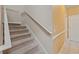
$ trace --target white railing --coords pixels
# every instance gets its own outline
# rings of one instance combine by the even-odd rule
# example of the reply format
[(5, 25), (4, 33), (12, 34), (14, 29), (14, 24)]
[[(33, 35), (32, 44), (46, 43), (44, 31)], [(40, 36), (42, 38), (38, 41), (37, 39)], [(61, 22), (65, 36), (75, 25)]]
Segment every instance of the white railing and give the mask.
[(62, 34), (65, 33), (65, 30), (61, 32), (54, 36), (53, 35), (53, 39), (55, 39)]
[(23, 14), (22, 12), (22, 15), (26, 15), (34, 22), (41, 28), (47, 33), (47, 34), (52, 35), (52, 32), (51, 32), (42, 25), (37, 21), (30, 15), (29, 15), (25, 10)]
[(7, 15), (6, 8), (3, 9), (4, 15), (3, 13), (4, 18), (3, 21), (4, 27), (3, 25), (4, 29), (3, 32), (4, 30), (4, 44), (0, 46), (0, 51), (2, 51), (11, 47), (11, 43), (10, 34), (9, 30), (8, 21)]

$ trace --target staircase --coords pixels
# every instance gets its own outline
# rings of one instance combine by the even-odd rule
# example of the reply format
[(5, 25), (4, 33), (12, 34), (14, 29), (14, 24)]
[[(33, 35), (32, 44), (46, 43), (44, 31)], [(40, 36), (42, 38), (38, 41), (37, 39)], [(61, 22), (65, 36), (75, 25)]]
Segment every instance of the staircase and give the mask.
[(11, 39), (11, 41), (12, 47), (8, 49), (3, 51), (4, 54), (32, 54), (39, 53), (39, 47), (35, 39), (34, 39), (26, 26), (22, 26), (21, 24), (13, 23), (9, 23), (9, 28)]

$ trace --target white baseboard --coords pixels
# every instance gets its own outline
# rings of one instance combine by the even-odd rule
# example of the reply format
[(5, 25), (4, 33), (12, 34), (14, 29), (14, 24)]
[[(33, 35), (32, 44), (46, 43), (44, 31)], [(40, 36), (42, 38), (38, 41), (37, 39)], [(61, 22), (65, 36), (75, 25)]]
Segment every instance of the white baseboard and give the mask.
[(9, 23), (20, 24), (22, 23), (20, 22), (7, 22)]

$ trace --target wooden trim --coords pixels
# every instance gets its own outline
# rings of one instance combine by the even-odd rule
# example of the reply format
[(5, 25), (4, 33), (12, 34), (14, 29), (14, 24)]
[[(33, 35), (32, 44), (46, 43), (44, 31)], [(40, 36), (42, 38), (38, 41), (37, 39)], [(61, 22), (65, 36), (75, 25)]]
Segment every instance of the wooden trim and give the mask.
[(4, 50), (8, 48), (11, 48), (11, 44), (10, 33), (8, 24), (8, 20), (6, 8), (4, 6), (4, 45), (5, 49)]
[(53, 39), (55, 39), (62, 34), (65, 33), (65, 30), (61, 32), (54, 36), (53, 35)]
[(65, 33), (62, 33), (62, 34), (55, 38), (55, 40), (53, 42), (53, 49), (54, 53), (59, 53), (63, 46), (64, 45)]
[[(4, 23), (4, 27), (3, 25), (4, 29), (3, 32), (4, 30), (4, 39), (2, 41), (5, 43), (0, 46), (0, 51), (7, 50), (5, 49), (11, 48), (11, 43), (9, 30), (8, 23), (7, 15), (6, 10), (6, 8), (2, 7), (2, 16), (3, 20), (2, 20)], [(0, 37), (1, 38), (3, 35)], [(0, 15), (1, 15), (1, 14), (0, 13)], [(3, 24), (3, 23), (2, 22), (2, 24)], [(2, 29), (2, 28), (1, 27), (1, 29)]]

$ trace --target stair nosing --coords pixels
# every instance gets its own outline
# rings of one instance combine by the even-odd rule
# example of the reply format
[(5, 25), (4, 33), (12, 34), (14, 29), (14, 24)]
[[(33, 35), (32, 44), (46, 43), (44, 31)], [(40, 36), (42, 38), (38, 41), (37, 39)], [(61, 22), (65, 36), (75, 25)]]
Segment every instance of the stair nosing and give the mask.
[(8, 24), (19, 25), (21, 24), (19, 23), (8, 23)]
[(26, 28), (26, 26), (10, 26), (9, 24), (9, 28), (13, 28), (11, 27), (16, 28), (22, 28), (20, 27)]
[(26, 31), (29, 29), (22, 29), (18, 30), (10, 30), (10, 32), (14, 32), (23, 31), (27, 30)]
[(32, 34), (28, 32), (28, 33), (19, 34), (13, 35), (11, 35), (11, 38), (15, 38), (21, 36), (30, 34)]

